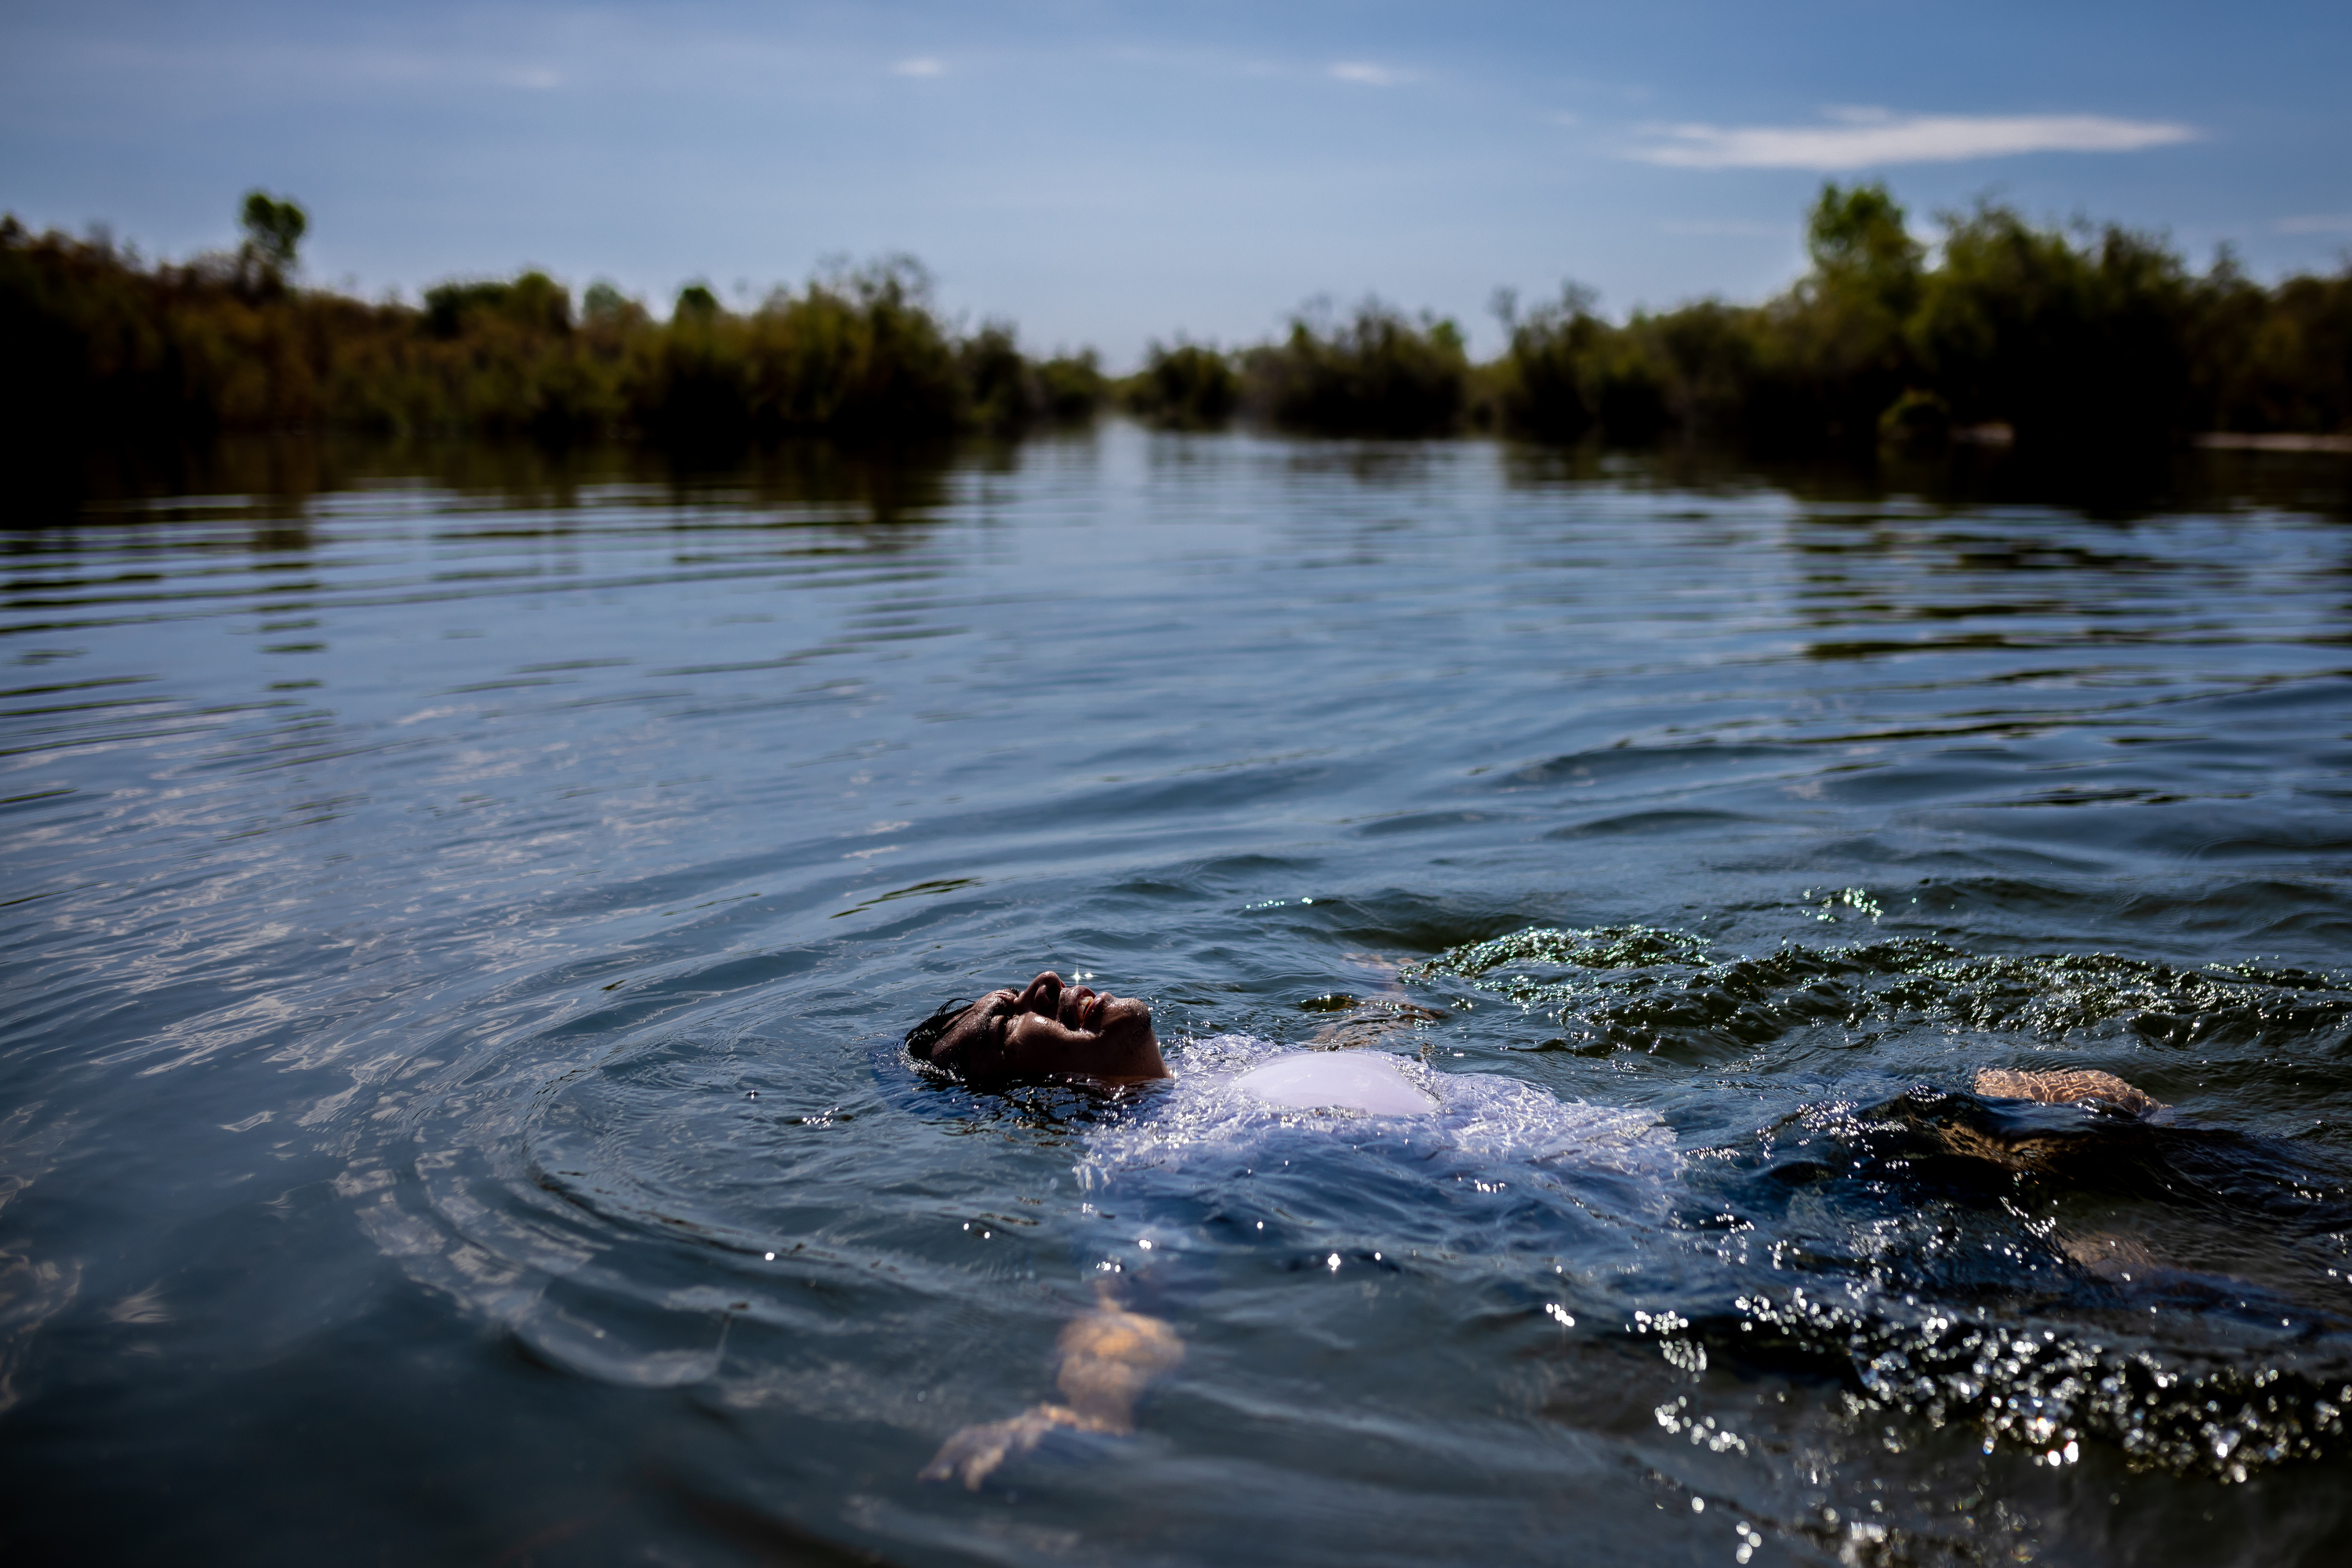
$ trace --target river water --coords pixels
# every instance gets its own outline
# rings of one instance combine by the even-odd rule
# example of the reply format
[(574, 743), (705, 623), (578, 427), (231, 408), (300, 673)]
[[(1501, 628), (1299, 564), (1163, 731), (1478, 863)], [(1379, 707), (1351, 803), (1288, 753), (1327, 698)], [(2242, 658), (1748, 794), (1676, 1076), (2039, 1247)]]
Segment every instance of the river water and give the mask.
[[(10, 527), (0, 742), (0, 1543), (12, 1560), (464, 1563), (2338, 1563), (2352, 1529), (2352, 509), (2341, 458), (2210, 458), (2125, 503), (1661, 458), (1152, 434), (1118, 424), (1066, 438), (883, 460), (793, 449), (716, 473), (490, 452), (265, 451), (91, 496)], [(1178, 1082), (1112, 1100), (1048, 1088), (984, 1095), (916, 1077), (896, 1039), (935, 1004), (1051, 967), (1150, 999)], [(1187, 1349), (1128, 1437), (1058, 1437), (970, 1491), (916, 1479), (948, 1434), (1051, 1397), (1054, 1337), (1097, 1292), (1168, 1321)], [(1422, 1128), (1221, 1110), (1216, 1073), (1318, 1040), (1390, 1053), (1472, 1111)], [(1978, 1097), (1979, 1068), (2095, 1067), (2165, 1102), (2151, 1115)]]

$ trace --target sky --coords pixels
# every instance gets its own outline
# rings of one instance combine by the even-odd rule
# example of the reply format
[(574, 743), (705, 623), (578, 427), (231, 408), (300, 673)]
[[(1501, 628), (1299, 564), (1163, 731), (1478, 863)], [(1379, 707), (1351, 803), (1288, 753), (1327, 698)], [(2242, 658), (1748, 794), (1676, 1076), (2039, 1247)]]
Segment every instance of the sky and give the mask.
[(1712, 295), (1758, 300), (1801, 273), (1802, 212), (1825, 179), (1885, 181), (1930, 236), (1935, 216), (1989, 194), (2042, 217), (2086, 217), (2163, 231), (2200, 267), (2226, 242), (2258, 277), (2346, 266), (2352, 235), (2352, 5), (1821, 2), (1817, 4), (1308, 0), (1249, 4), (1041, 0), (878, 3), (253, 0), (11, 0), (0, 12), (0, 206), (35, 227), (105, 228), (153, 257), (230, 245), (238, 199), (255, 185), (299, 200), (311, 215), (305, 278), (373, 296), (539, 266), (577, 288), (604, 278), (664, 312), (681, 284), (698, 279), (743, 302), (845, 258), (908, 252), (931, 268), (943, 307), (971, 321), (1009, 318), (1033, 352), (1095, 346), (1115, 370), (1177, 334), (1229, 344), (1263, 339), (1317, 296), (1349, 304), (1369, 294), (1461, 321), (1480, 353), (1500, 344), (1489, 305), (1499, 287), (1535, 301), (1572, 279), (1596, 289), (1608, 314)]

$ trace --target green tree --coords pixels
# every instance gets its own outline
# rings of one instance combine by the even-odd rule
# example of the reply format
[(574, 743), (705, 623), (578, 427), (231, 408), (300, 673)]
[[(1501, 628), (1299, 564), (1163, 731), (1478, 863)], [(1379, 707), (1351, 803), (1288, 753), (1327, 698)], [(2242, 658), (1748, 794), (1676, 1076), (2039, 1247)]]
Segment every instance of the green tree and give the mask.
[(2013, 210), (1986, 202), (1970, 213), (1948, 215), (1943, 263), (1927, 279), (1909, 332), (1933, 383), (1960, 421), (2007, 421), (2021, 445), (2051, 450), (2161, 446), (2188, 424), (2191, 414), (2188, 350), (2192, 287), (2179, 257), (2156, 237), (2111, 226), (2074, 239), (2063, 229), (2033, 226)]
[(239, 220), (246, 236), (244, 249), (271, 273), (281, 277), (292, 271), (297, 264), (299, 245), (307, 231), (309, 221), (306, 211), (291, 199), (274, 198), (257, 187), (245, 195)]
[(1058, 354), (1036, 363), (1034, 375), (1046, 416), (1058, 421), (1076, 421), (1092, 417), (1105, 401), (1108, 388), (1096, 353), (1089, 348), (1075, 354)]
[(616, 285), (608, 279), (598, 279), (591, 283), (583, 295), (582, 314), (586, 321), (600, 323), (614, 322), (645, 314)]
[(1500, 411), (1509, 427), (1547, 439), (1572, 439), (1599, 422), (1601, 354), (1613, 330), (1593, 312), (1598, 298), (1590, 288), (1565, 282), (1559, 301), (1541, 304), (1522, 317), (1512, 291), (1497, 290), (1495, 311), (1510, 335), (1505, 361)]
[(1807, 216), (1808, 273), (1788, 292), (1755, 316), (1754, 373), (1744, 397), (1744, 425), (1751, 441), (1771, 447), (1868, 447), (1876, 437), (1883, 415), (1921, 375), (1906, 330), (1922, 298), (1924, 248), (1909, 233), (1906, 211), (1881, 184), (1842, 185), (1826, 183)]
[(1882, 184), (1858, 184), (1849, 189), (1832, 182), (1825, 184), (1808, 216), (1807, 249), (1813, 268), (1815, 288), (1820, 291), (1863, 296), (1900, 321), (1917, 303), (1924, 247), (1908, 233), (1906, 212)]
[(1127, 395), (1129, 406), (1137, 413), (1161, 424), (1178, 427), (1209, 427), (1223, 424), (1232, 416), (1239, 398), (1240, 384), (1230, 357), (1213, 346), (1194, 343), (1180, 337), (1172, 347), (1154, 340), (1148, 345), (1145, 366), (1130, 384)]
[(1451, 321), (1425, 314), (1415, 320), (1375, 299), (1367, 299), (1344, 321), (1329, 322), (1321, 306), (1294, 318), (1286, 342), (1253, 350), (1244, 363), (1255, 398), (1279, 425), (1327, 434), (1412, 437), (1443, 433), (1457, 426), (1465, 408), (1469, 368), (1461, 330)]
[(958, 356), (967, 400), (966, 414), (982, 428), (1000, 433), (1016, 432), (1027, 422), (1040, 398), (1031, 384), (1029, 366), (1018, 349), (1014, 330), (1009, 322), (987, 321), (961, 345)]

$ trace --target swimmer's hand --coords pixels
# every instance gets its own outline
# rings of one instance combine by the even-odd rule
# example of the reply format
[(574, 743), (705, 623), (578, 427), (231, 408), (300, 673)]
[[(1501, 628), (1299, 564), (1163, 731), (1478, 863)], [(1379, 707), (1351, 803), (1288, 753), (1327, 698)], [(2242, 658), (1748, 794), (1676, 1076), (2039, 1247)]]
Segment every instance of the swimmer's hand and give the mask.
[(2165, 1109), (2164, 1105), (2115, 1075), (2093, 1069), (2033, 1070), (1982, 1068), (1975, 1075), (1974, 1092), (1986, 1098), (2027, 1100), (2043, 1103), (2071, 1103), (2096, 1100), (2137, 1115)]
[(1009, 1458), (1027, 1454), (1055, 1427), (1082, 1426), (1075, 1413), (1057, 1405), (1040, 1405), (1010, 1419), (968, 1426), (952, 1435), (918, 1475), (922, 1481), (957, 1480), (969, 1490), (977, 1490), (986, 1478)]
[(1058, 1338), (1060, 1363), (1056, 1383), (1067, 1404), (1042, 1404), (1011, 1419), (969, 1426), (951, 1436), (918, 1477), (925, 1481), (956, 1480), (973, 1491), (1007, 1459), (1027, 1454), (1055, 1427), (1123, 1436), (1134, 1431), (1134, 1405), (1150, 1384), (1181, 1362), (1184, 1347), (1173, 1330), (1160, 1320), (1118, 1309), (1106, 1299), (1102, 1308), (1074, 1320)]

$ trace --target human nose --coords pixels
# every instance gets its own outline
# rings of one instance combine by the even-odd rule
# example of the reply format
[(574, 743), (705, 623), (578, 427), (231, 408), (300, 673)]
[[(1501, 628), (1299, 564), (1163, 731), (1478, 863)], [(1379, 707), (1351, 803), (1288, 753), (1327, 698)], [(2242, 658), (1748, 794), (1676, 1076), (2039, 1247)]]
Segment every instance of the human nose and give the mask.
[(1064, 987), (1061, 979), (1055, 972), (1047, 971), (1038, 974), (1020, 996), (1018, 1005), (1023, 1011), (1055, 1011)]

